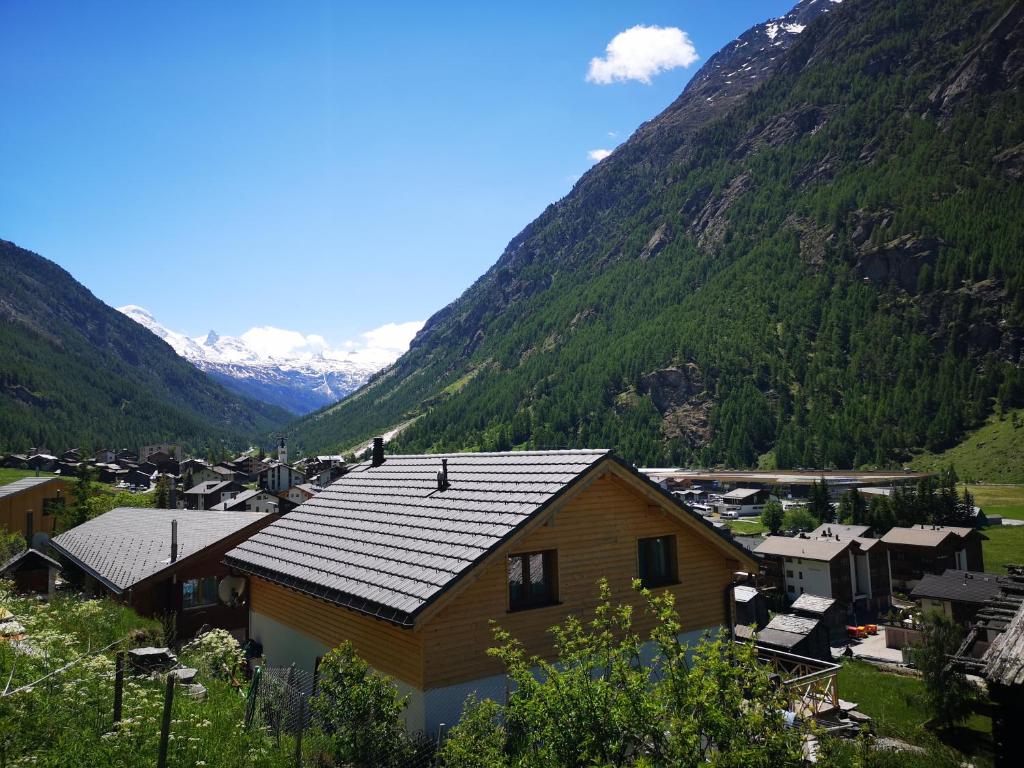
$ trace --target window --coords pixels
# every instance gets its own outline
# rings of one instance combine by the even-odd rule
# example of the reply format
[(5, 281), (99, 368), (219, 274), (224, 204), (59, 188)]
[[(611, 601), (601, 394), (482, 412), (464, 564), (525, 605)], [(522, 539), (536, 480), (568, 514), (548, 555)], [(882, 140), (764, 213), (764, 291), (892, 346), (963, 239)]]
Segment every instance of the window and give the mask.
[(213, 605), (218, 602), (218, 585), (216, 577), (202, 577), (204, 578), (186, 580), (182, 584), (182, 603), (185, 610)]
[(661, 537), (638, 539), (638, 576), (644, 587), (654, 587), (677, 583), (676, 571), (675, 540), (674, 534)]
[(795, 588), (794, 585), (791, 584), (787, 586), (787, 590), (790, 592), (795, 592)]
[(511, 555), (508, 561), (509, 609), (514, 611), (550, 605), (557, 603), (557, 589), (556, 554), (555, 549), (539, 552)]
[(786, 572), (786, 576), (789, 578), (793, 578), (794, 574), (795, 573), (791, 570), (787, 570)]
[(802, 579), (804, 578), (802, 572), (803, 571), (799, 571), (799, 579), (803, 580)]

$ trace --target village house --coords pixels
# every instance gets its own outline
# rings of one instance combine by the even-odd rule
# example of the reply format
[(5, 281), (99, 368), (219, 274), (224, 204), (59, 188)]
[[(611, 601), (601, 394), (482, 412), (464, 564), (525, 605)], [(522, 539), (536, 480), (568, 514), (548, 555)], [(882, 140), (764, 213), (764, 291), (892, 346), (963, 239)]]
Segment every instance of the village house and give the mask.
[(801, 595), (808, 594), (837, 600), (846, 614), (855, 619), (858, 614), (870, 615), (887, 610), (891, 603), (891, 588), (884, 548), (880, 540), (857, 537), (844, 538), (835, 534), (819, 536), (801, 535), (795, 537), (775, 536), (765, 537), (754, 552), (764, 557), (765, 576), (793, 601)]
[(59, 563), (34, 548), (27, 548), (14, 556), (0, 566), (0, 580), (11, 580), (17, 593), (24, 594), (43, 594), (52, 597), (55, 589), (56, 579), (61, 570)]
[(282, 511), (281, 500), (268, 492), (255, 489), (248, 489), (240, 492), (229, 499), (213, 505), (210, 509), (214, 511), (245, 511), (263, 514), (275, 514)]
[(846, 637), (846, 611), (840, 603), (833, 598), (822, 597), (805, 593), (796, 599), (790, 607), (790, 611), (795, 615), (820, 621), (832, 637), (841, 638)]
[(301, 483), (290, 488), (284, 493), (281, 496), (296, 505), (298, 505), (314, 497), (321, 489), (309, 483)]
[(737, 627), (737, 637), (741, 639), (753, 639), (756, 633), (757, 645), (767, 648), (818, 660), (832, 661), (829, 632), (822, 622), (816, 618), (789, 614), (776, 614), (764, 628), (755, 633), (751, 627)]
[(916, 602), (922, 613), (939, 613), (965, 626), (969, 626), (981, 608), (998, 594), (1002, 588), (1002, 578), (998, 574), (973, 572), (964, 570), (947, 569), (942, 575), (925, 574), (910, 593), (910, 597)]
[(485, 652), (493, 644), (492, 619), (520, 640), (528, 653), (551, 659), (555, 653), (549, 628), (571, 615), (584, 616), (596, 605), (598, 580), (607, 578), (614, 602), (636, 605), (635, 628), (642, 633), (653, 625), (631, 583), (637, 578), (656, 591), (669, 590), (676, 596), (684, 640), (694, 642), (705, 630), (731, 626), (733, 573), (757, 570), (754, 559), (610, 452), (596, 450), (396, 456), (385, 457), (378, 438), (370, 461), (359, 465), (322, 492), (227, 554), (226, 562), (237, 572), (250, 577), (250, 636), (261, 644), (268, 664), (313, 670), (322, 654), (346, 640), (378, 671), (392, 677), (409, 700), (405, 722), (410, 729), (434, 732), (441, 723), (456, 723), (469, 692), (503, 701), (507, 684), (501, 663)]
[(140, 447), (138, 453), (138, 458), (142, 460), (146, 460), (153, 454), (161, 453), (172, 458), (180, 463), (182, 456), (182, 450), (180, 445), (176, 444), (155, 444), (153, 445), (145, 445)]
[(266, 468), (259, 472), (257, 481), (260, 488), (279, 494), (286, 491), (291, 487), (305, 482), (304, 475), (288, 464), (280, 462), (272, 462)]
[(65, 573), (80, 577), (87, 593), (111, 596), (129, 605), (142, 615), (172, 618), (179, 638), (189, 638), (204, 627), (229, 629), (244, 641), (247, 621), (243, 580), (231, 577), (223, 561), (224, 553), (272, 522), (275, 517), (246, 512), (209, 512), (142, 508), (116, 508), (51, 539), (50, 547), (66, 564)]
[(880, 540), (886, 545), (893, 587), (907, 591), (912, 590), (925, 574), (943, 574), (947, 569), (966, 570), (979, 572), (984, 571), (983, 555), (981, 542), (988, 538), (973, 528), (925, 525), (917, 525), (909, 528), (893, 527)]
[(27, 536), (30, 526), (33, 533), (53, 534), (56, 517), (65, 505), (68, 491), (65, 481), (57, 477), (26, 477), (0, 487), (0, 527), (5, 528), (8, 532), (19, 533), (31, 540), (31, 536)]
[(214, 480), (202, 482), (184, 491), (183, 494), (186, 508), (192, 510), (210, 510), (217, 504), (228, 501), (235, 495), (245, 490), (244, 486), (236, 482), (230, 482)]
[(59, 460), (56, 456), (44, 453), (37, 453), (29, 456), (27, 463), (29, 469), (39, 472), (52, 472), (56, 467)]

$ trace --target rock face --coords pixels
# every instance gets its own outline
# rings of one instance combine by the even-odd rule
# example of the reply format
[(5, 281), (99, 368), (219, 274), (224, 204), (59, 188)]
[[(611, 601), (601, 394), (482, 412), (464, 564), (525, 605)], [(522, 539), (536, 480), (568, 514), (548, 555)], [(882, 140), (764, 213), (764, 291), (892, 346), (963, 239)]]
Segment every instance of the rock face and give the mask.
[(881, 245), (861, 251), (856, 266), (857, 274), (877, 284), (894, 283), (906, 291), (913, 292), (917, 290), (919, 273), (924, 265), (934, 266), (943, 241), (935, 238), (926, 238), (904, 235)]

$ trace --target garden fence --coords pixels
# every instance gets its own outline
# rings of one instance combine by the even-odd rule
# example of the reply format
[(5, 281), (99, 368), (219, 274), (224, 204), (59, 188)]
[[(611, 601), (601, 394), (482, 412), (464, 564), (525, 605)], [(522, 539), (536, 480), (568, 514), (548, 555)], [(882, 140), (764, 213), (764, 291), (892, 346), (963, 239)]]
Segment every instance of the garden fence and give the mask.
[[(246, 702), (245, 727), (263, 729), (272, 739), (277, 748), (292, 755), (295, 768), (314, 768), (334, 764), (328, 759), (330, 744), (329, 725), (321, 721), (311, 706), (311, 700), (316, 694), (316, 679), (314, 675), (295, 667), (273, 667), (263, 666), (256, 671), (250, 684)], [(410, 755), (380, 768), (433, 768), (438, 745), (438, 737), (421, 733), (412, 735)]]

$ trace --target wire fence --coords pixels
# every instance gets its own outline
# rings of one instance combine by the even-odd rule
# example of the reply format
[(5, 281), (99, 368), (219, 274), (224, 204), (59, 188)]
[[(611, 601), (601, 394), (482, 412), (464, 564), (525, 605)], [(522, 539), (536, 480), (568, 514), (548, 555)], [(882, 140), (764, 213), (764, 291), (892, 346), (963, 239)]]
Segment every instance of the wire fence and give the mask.
[[(331, 758), (331, 725), (323, 720), (312, 705), (312, 700), (317, 694), (316, 675), (294, 667), (264, 667), (257, 669), (250, 684), (246, 702), (245, 728), (262, 729), (271, 737), (277, 749), (290, 753), (295, 768), (317, 768), (334, 764)], [(422, 733), (411, 734), (406, 753), (394, 756), (393, 761), (379, 768), (433, 768), (437, 763), (438, 737)]]

